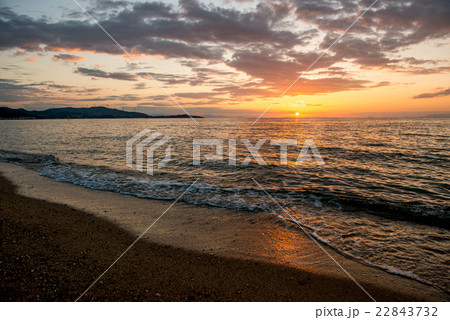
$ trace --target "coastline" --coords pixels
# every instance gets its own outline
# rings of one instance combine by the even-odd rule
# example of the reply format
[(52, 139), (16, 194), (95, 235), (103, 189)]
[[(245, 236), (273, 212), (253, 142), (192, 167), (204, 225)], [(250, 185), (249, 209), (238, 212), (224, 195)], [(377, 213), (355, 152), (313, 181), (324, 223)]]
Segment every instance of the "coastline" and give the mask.
[[(177, 203), (169, 211), (110, 271), (84, 298), (88, 300), (113, 301), (306, 301), (369, 301), (369, 297), (351, 280), (314, 244), (306, 236), (299, 234), (294, 238), (281, 228), (270, 227), (270, 216), (252, 216), (223, 209), (207, 208)], [(91, 190), (41, 177), (35, 172), (10, 164), (0, 163), (0, 173), (17, 187), (17, 194), (12, 193), (12, 186), (3, 180), (1, 184), (2, 226), (2, 244), (7, 257), (2, 265), (2, 300), (51, 301), (55, 300), (66, 301), (74, 300), (171, 204), (167, 201), (141, 199), (108, 192)], [(328, 248), (325, 249), (378, 301), (437, 301), (448, 300), (448, 295), (432, 287), (370, 267), (344, 257)]]

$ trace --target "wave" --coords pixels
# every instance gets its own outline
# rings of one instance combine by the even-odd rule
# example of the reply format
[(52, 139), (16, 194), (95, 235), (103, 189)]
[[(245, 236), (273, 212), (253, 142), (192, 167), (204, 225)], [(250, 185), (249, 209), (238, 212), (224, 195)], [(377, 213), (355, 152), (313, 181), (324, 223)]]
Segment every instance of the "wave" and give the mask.
[[(174, 200), (189, 187), (194, 179), (187, 177), (175, 180), (171, 176), (155, 178), (143, 173), (132, 170), (118, 170), (103, 166), (93, 166), (62, 162), (56, 156), (45, 154), (33, 154), (0, 150), (0, 161), (14, 163), (36, 171), (40, 174), (60, 182), (66, 182), (93, 189), (108, 191), (144, 198), (164, 200)], [(450, 229), (450, 210), (448, 205), (431, 205), (422, 203), (418, 201), (394, 201), (381, 198), (362, 197), (361, 194), (347, 190), (330, 190), (323, 186), (292, 188), (284, 186), (280, 188), (269, 188), (270, 195), (285, 207), (294, 207), (299, 205), (315, 208), (354, 212), (359, 210), (390, 219), (411, 221)], [(278, 210), (266, 193), (254, 186), (237, 186), (233, 187), (216, 185), (200, 181), (192, 186), (181, 200), (187, 203), (254, 212), (261, 211), (271, 212)], [(280, 175), (276, 180), (282, 180), (286, 176)]]
[(376, 268), (385, 271), (389, 273), (416, 281), (443, 291), (450, 294), (450, 291), (444, 286), (438, 285), (421, 277), (410, 271), (401, 270), (392, 266), (385, 264), (381, 264), (372, 262), (367, 259), (362, 258), (358, 256), (340, 248), (327, 239), (320, 236), (317, 230), (311, 227), (296, 220), (278, 215), (277, 216), (279, 219), (287, 222), (291, 226), (300, 230), (304, 233), (307, 232), (310, 237), (316, 242), (318, 242), (318, 245), (322, 244), (327, 246), (331, 248), (340, 254), (350, 259), (355, 260), (368, 266)]

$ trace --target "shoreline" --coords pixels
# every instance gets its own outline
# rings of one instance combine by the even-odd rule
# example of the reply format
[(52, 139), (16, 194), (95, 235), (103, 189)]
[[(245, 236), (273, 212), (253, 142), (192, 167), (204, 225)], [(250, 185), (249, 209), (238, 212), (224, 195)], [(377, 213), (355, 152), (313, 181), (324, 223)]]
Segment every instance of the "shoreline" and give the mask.
[[(135, 300), (166, 301), (368, 301), (369, 297), (352, 281), (318, 248), (303, 235), (299, 235), (294, 238), (279, 228), (271, 228), (263, 220), (271, 220), (269, 216), (253, 217), (223, 209), (205, 208), (180, 203), (173, 206), (165, 217), (141, 239), (105, 277), (105, 282), (96, 284), (86, 299), (106, 301), (131, 301)], [(73, 298), (77, 290), (79, 294), (119, 256), (136, 238), (144, 230), (171, 204), (167, 201), (141, 199), (102, 191), (91, 190), (41, 177), (35, 172), (10, 164), (0, 163), (0, 172), (17, 187), (17, 194), (11, 193), (12, 186), (2, 180), (2, 225), (8, 232), (2, 232), (3, 246), (13, 250), (23, 240), (19, 237), (14, 245), (7, 241), (8, 234), (15, 234), (13, 229), (23, 227), (38, 219), (39, 225), (34, 223), (30, 233), (23, 237), (34, 239), (37, 234), (45, 234), (58, 229), (71, 230), (67, 238), (77, 239), (76, 244), (68, 245), (65, 235), (61, 233), (55, 236), (56, 244), (47, 243), (45, 247), (50, 251), (60, 248), (62, 257), (58, 265), (64, 265), (69, 261), (77, 265), (76, 279), (82, 279), (83, 285), (69, 281), (64, 284), (69, 295), (45, 296), (44, 301)], [(448, 295), (432, 287), (370, 267), (344, 257), (326, 247), (329, 253), (378, 301), (439, 301), (448, 300)], [(54, 268), (52, 263), (37, 256), (34, 269), (21, 270), (23, 276), (3, 278), (3, 282), (11, 281), (11, 288), (17, 288), (21, 279), (34, 276), (30, 271), (40, 269), (42, 265)], [(62, 270), (53, 272), (46, 269), (52, 277), (72, 279)], [(14, 298), (34, 301), (41, 298), (31, 295), (19, 294)], [(9, 265), (22, 269), (15, 262), (13, 253), (1, 267)], [(10, 212), (7, 220), (4, 213), (20, 206), (21, 214)], [(123, 283), (123, 279), (129, 279), (133, 275), (134, 286)], [(89, 247), (98, 246), (95, 256), (90, 256)], [(34, 252), (31, 247), (24, 246), (31, 256)], [(10, 299), (4, 290), (2, 300)], [(164, 286), (170, 287), (170, 293), (162, 290)], [(38, 281), (35, 286), (46, 284)], [(41, 248), (45, 257), (48, 252)], [(113, 286), (115, 294), (109, 292)], [(195, 261), (202, 261), (201, 267)]]

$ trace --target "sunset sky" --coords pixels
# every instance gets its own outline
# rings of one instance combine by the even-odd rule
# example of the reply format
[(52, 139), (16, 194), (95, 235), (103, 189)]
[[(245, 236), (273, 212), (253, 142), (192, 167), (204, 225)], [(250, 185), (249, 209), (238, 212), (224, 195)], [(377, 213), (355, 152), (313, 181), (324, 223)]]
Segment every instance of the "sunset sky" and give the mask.
[[(67, 107), (106, 106), (160, 115), (183, 113), (145, 73), (139, 64), (190, 113), (196, 115), (230, 117), (257, 117), (279, 97), (319, 55), (339, 37), (374, 0), (362, 1), (343, 0), (277, 1), (228, 0), (204, 1), (189, 0), (152, 2), (138, 1), (76, 0), (133, 56), (129, 58), (73, 0), (48, 0), (44, 1), (0, 0), (0, 106), (41, 110), (53, 107)], [(296, 112), (305, 117), (323, 117), (423, 115), (450, 111), (450, 2), (446, 0), (379, 0), (270, 110), (264, 117), (295, 116)]]

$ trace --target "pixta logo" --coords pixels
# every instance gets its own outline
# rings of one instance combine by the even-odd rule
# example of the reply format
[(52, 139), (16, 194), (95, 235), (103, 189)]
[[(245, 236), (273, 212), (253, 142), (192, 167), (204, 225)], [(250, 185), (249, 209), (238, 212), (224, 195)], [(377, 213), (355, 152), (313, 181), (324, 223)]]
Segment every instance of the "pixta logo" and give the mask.
[[(193, 139), (193, 165), (200, 165), (201, 161), (201, 146), (215, 146), (215, 154), (210, 154), (204, 155), (204, 159), (211, 161), (223, 161), (223, 151), (224, 141), (221, 139)], [(296, 160), (296, 165), (301, 165), (305, 162), (313, 160), (310, 153), (314, 156), (315, 160), (318, 165), (324, 165), (325, 163), (313, 139), (306, 139), (300, 152)], [(266, 163), (259, 153), (259, 151), (266, 142), (266, 139), (260, 139), (254, 144), (247, 139), (242, 139), (242, 142), (250, 154), (239, 165), (244, 166), (248, 165), (252, 160), (252, 158), (260, 165), (267, 165)], [(279, 146), (280, 154), (279, 161), (279, 165), (284, 166), (288, 165), (288, 146), (298, 146), (298, 139), (274, 139), (269, 141), (271, 146)], [(228, 158), (229, 165), (237, 165), (236, 150), (237, 139), (230, 139), (228, 142)]]
[[(149, 175), (153, 175), (154, 171), (154, 155), (155, 151), (167, 143), (172, 138), (156, 132), (150, 134), (150, 129), (145, 129), (128, 140), (126, 144), (126, 165), (132, 168), (134, 157), (136, 164), (136, 169), (140, 171), (144, 171), (144, 159), (146, 162), (146, 170)], [(246, 139), (241, 140), (248, 152), (246, 158), (240, 163), (237, 162), (236, 148), (237, 139), (230, 139), (225, 141), (228, 145), (228, 164), (232, 166), (245, 166), (251, 163), (253, 159), (258, 165), (268, 165), (259, 152), (267, 140), (261, 139), (253, 144), (250, 140)], [(201, 165), (202, 153), (202, 146), (214, 147), (215, 151), (213, 154), (204, 154), (203, 158), (208, 161), (223, 161), (224, 157), (224, 139), (193, 139), (193, 165), (197, 166)], [(296, 165), (301, 165), (305, 162), (314, 161), (319, 165), (324, 165), (325, 163), (313, 139), (306, 139), (296, 159)], [(275, 139), (270, 141), (270, 145), (279, 147), (279, 165), (284, 166), (288, 165), (288, 146), (297, 147), (299, 142), (295, 139)], [(172, 147), (168, 146), (165, 150), (165, 156), (161, 161), (157, 163), (157, 167), (161, 168), (171, 161), (171, 155)]]
[[(145, 129), (140, 132), (128, 140), (126, 144), (126, 165), (131, 168), (133, 167), (133, 151), (135, 146), (135, 150), (136, 169), (139, 171), (144, 171), (144, 157), (146, 159), (147, 174), (153, 175), (154, 169), (153, 170), (154, 162), (154, 152), (169, 141), (172, 137), (164, 136), (157, 132), (147, 136), (151, 132), (149, 129)], [(168, 146), (165, 150), (165, 157), (161, 161), (157, 163), (157, 167), (161, 168), (171, 160), (171, 146)], [(146, 149), (146, 158), (144, 156)]]

